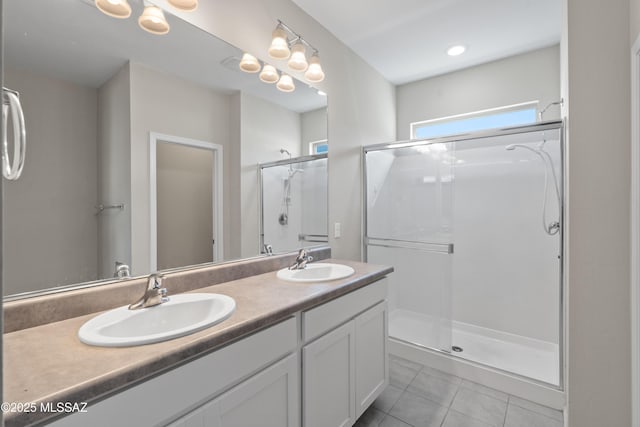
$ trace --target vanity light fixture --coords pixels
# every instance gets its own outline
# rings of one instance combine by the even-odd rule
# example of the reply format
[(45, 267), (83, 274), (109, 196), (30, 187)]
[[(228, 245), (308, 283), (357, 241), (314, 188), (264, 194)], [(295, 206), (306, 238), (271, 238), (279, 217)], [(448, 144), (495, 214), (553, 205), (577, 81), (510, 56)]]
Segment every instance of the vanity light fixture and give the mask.
[(277, 87), (280, 91), (285, 92), (292, 92), (295, 90), (295, 86), (292, 78), (290, 75), (283, 73), (277, 83)]
[(163, 35), (169, 33), (170, 27), (161, 8), (144, 1), (144, 10), (138, 19), (139, 26), (147, 32), (158, 35)]
[(128, 18), (131, 14), (132, 10), (127, 0), (95, 0), (95, 4), (98, 9), (105, 14), (112, 17), (120, 19), (124, 19)]
[(309, 65), (305, 55), (306, 51), (305, 46), (299, 38), (291, 48), (291, 55), (288, 62), (288, 67), (293, 70), (302, 72), (306, 70)]
[[(304, 72), (306, 69), (305, 78), (308, 82), (316, 83), (321, 82), (325, 76), (322, 70), (317, 49), (309, 43), (299, 34), (294, 31), (280, 20), (278, 20), (278, 24), (272, 34), (272, 41), (271, 46), (268, 51), (271, 58), (278, 59), (289, 59), (288, 66), (292, 71)], [(313, 53), (308, 62), (306, 56), (306, 50), (307, 46)]]
[(277, 26), (272, 33), (272, 40), (271, 45), (268, 50), (268, 53), (271, 58), (278, 59), (287, 59), (291, 54), (288, 41), (287, 34), (281, 22)]
[(309, 66), (307, 70), (304, 75), (306, 80), (310, 82), (315, 83), (323, 81), (325, 76), (321, 66), (319, 56), (316, 50), (311, 57), (309, 61)]
[[(146, 0), (143, 0), (144, 9), (138, 20), (139, 26), (144, 30), (150, 33), (158, 35), (168, 34), (170, 26), (165, 17), (162, 9)], [(121, 19), (126, 19), (131, 15), (132, 9), (127, 0), (95, 0), (95, 5), (100, 11), (109, 16)], [(198, 5), (198, 0), (168, 0), (169, 4), (178, 9), (185, 11), (192, 11), (196, 9)]]
[(248, 53), (244, 53), (241, 60), (239, 64), (240, 69), (248, 73), (255, 73), (261, 70), (261, 65), (256, 57)]
[(259, 75), (260, 80), (266, 83), (270, 84), (275, 83), (279, 80), (279, 76), (278, 72), (275, 67), (269, 64), (265, 64), (262, 69)]
[[(280, 20), (272, 33), (272, 41), (267, 53), (272, 58), (282, 60), (288, 59), (287, 65), (292, 70), (298, 72), (304, 72), (304, 78), (311, 83), (317, 83), (323, 81), (325, 77), (320, 62), (318, 50), (310, 44)], [(266, 83), (277, 83), (277, 88), (284, 92), (291, 92), (295, 90), (295, 85), (292, 77), (284, 72), (280, 76), (275, 66), (264, 63), (259, 76), (260, 80)], [(257, 73), (260, 69), (260, 61), (254, 56), (244, 52), (240, 65), (240, 69), (249, 73)], [(306, 55), (307, 47), (313, 52), (308, 62)]]
[(169, 4), (175, 8), (180, 10), (187, 11), (194, 11), (198, 6), (198, 0), (168, 0)]

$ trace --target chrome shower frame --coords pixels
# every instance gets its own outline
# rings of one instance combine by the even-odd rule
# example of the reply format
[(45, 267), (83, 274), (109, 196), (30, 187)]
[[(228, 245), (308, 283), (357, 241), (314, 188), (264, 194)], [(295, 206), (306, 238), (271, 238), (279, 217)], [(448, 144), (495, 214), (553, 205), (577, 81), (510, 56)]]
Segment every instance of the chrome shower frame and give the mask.
[[(442, 354), (461, 361), (486, 368), (546, 387), (560, 391), (564, 391), (565, 379), (566, 336), (565, 327), (566, 321), (565, 280), (565, 232), (566, 216), (565, 201), (566, 187), (565, 126), (564, 121), (555, 120), (528, 125), (489, 130), (429, 139), (410, 140), (363, 146), (361, 152), (362, 185), (361, 190), (361, 242), (362, 261), (367, 262), (367, 250), (370, 240), (367, 232), (368, 228), (367, 219), (367, 183), (366, 154), (370, 152), (409, 147), (426, 146), (434, 144), (452, 143), (470, 140), (487, 138), (550, 130), (559, 130), (560, 146), (560, 163), (562, 183), (560, 190), (560, 198), (559, 215), (560, 219), (559, 248), (559, 328), (559, 384), (557, 385), (545, 382), (481, 363), (471, 361), (447, 351), (440, 349), (407, 342), (425, 349)], [(454, 248), (452, 244), (435, 250), (444, 253), (454, 253)], [(392, 246), (412, 248), (411, 245), (403, 246), (414, 242), (393, 242)], [(406, 342), (396, 338), (390, 337), (395, 340)]]
[[(258, 253), (262, 254), (266, 253), (264, 238), (264, 219), (263, 180), (262, 175), (265, 168), (280, 166), (290, 166), (295, 163), (300, 163), (323, 159), (328, 159), (328, 153), (323, 153), (319, 154), (309, 155), (298, 157), (291, 157), (282, 160), (257, 164), (258, 170), (257, 174), (259, 193), (258, 208), (260, 213), (259, 218), (258, 230), (259, 232), (259, 240)], [(327, 237), (312, 235), (300, 235), (309, 239), (305, 241), (321, 244), (327, 244), (328, 240), (328, 229), (327, 231)], [(326, 215), (328, 219), (328, 202)], [(281, 149), (281, 154), (284, 154), (283, 149)]]

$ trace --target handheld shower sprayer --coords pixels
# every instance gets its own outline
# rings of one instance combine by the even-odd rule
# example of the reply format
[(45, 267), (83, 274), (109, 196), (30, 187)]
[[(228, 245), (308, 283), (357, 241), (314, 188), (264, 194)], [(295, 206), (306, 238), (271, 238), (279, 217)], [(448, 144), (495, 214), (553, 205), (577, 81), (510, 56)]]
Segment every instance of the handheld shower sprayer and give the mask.
[(548, 152), (544, 150), (544, 146), (546, 139), (539, 144), (537, 149), (531, 147), (523, 144), (512, 144), (505, 146), (505, 150), (512, 151), (518, 148), (522, 148), (532, 152), (539, 156), (543, 163), (544, 167), (544, 188), (542, 208), (542, 223), (544, 231), (550, 236), (557, 234), (560, 230), (560, 220), (549, 222), (546, 217), (547, 206), (548, 182), (548, 171), (551, 170), (552, 177), (553, 181), (559, 209), (561, 205), (561, 200), (560, 191), (557, 178), (552, 159)]

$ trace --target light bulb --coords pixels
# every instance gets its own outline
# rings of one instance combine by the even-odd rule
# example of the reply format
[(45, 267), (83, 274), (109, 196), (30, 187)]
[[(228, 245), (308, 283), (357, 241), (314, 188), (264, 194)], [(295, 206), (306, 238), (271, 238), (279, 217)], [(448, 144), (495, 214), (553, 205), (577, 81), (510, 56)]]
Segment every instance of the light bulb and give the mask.
[(168, 1), (174, 8), (185, 11), (193, 11), (197, 8), (198, 4), (198, 0), (168, 0)]
[(268, 51), (269, 56), (275, 59), (288, 59), (291, 53), (288, 46), (287, 35), (284, 29), (279, 26), (272, 32), (272, 42), (270, 47)]
[(131, 8), (127, 0), (95, 0), (95, 4), (98, 9), (102, 12), (107, 15), (115, 18), (124, 19), (128, 18), (131, 14)]
[(304, 76), (306, 80), (313, 83), (317, 83), (323, 81), (325, 77), (325, 75), (320, 64), (319, 56), (317, 52), (314, 52), (309, 61), (309, 65), (307, 70)]
[(305, 47), (303, 43), (299, 40), (291, 47), (291, 56), (288, 62), (288, 67), (293, 70), (302, 72), (307, 69), (309, 64), (307, 62), (305, 54)]
[(293, 80), (291, 76), (283, 73), (280, 78), (277, 84), (277, 88), (282, 91), (285, 92), (292, 92), (295, 90), (295, 86)]
[(269, 64), (265, 64), (259, 76), (260, 80), (266, 83), (274, 83), (278, 81), (279, 80), (279, 76), (278, 72), (275, 68), (275, 67)]
[(243, 71), (249, 73), (255, 73), (260, 71), (260, 64), (256, 57), (248, 53), (244, 53), (242, 58), (239, 64), (239, 68)]
[(151, 5), (145, 5), (145, 8), (141, 16), (139, 17), (138, 22), (141, 28), (150, 33), (159, 35), (168, 34), (170, 27), (164, 16), (163, 12), (159, 7)]

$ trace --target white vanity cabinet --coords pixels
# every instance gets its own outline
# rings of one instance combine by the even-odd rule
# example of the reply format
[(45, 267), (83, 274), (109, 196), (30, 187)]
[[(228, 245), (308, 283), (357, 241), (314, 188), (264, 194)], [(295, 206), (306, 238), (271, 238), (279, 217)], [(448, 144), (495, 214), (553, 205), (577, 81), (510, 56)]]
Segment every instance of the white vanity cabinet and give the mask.
[(387, 323), (386, 282), (385, 279), (306, 312), (302, 314), (303, 328), (303, 338), (307, 343), (302, 349), (303, 383), (303, 427), (344, 427), (353, 425), (357, 419), (380, 394), (388, 383)]
[(51, 425), (57, 427), (148, 426), (195, 427), (328, 427), (351, 426), (388, 384), (386, 279), (382, 279), (304, 312), (299, 312), (288, 319), (117, 393), (89, 406), (86, 413), (77, 413), (55, 420)]
[[(293, 317), (252, 335), (125, 390), (89, 406), (86, 413), (76, 413), (54, 421), (51, 425), (57, 427), (163, 426), (169, 424), (182, 414), (175, 424), (180, 426), (299, 427), (299, 394), (298, 332), (297, 319)], [(271, 424), (268, 418), (273, 416), (275, 421)]]

